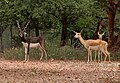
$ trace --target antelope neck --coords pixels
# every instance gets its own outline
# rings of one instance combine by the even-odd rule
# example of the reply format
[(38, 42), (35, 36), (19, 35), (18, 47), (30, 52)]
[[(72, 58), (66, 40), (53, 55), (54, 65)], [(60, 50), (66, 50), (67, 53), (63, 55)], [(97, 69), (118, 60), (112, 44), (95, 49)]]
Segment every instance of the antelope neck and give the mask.
[(21, 41), (25, 43), (27, 42), (25, 38), (23, 37), (21, 37)]
[(85, 46), (85, 41), (80, 35), (79, 38), (78, 38), (83, 45)]

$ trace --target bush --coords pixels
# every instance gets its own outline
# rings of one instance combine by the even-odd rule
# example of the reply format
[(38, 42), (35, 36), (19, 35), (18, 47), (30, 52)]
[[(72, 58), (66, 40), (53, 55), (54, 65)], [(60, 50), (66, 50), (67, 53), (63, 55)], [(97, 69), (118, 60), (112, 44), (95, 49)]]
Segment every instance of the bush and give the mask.
[[(87, 58), (87, 53), (85, 49), (83, 50), (78, 49), (80, 50), (76, 49), (75, 49), (69, 46), (59, 47), (58, 45), (54, 44), (54, 45), (50, 43), (49, 42), (46, 46), (48, 57), (48, 59), (56, 59), (71, 60), (79, 60)], [(21, 47), (17, 48), (7, 49), (4, 51), (4, 55), (5, 59), (14, 60), (24, 60), (24, 49)], [(30, 47), (30, 54), (29, 52), (30, 59), (35, 60), (39, 60), (41, 55), (41, 52), (40, 54), (39, 49), (35, 48), (37, 49), (32, 48), (32, 50)], [(43, 59), (45, 59), (45, 56), (43, 56)]]
[(114, 61), (120, 61), (120, 50), (119, 50), (115, 52), (111, 52), (111, 60)]
[[(47, 53), (48, 55), (48, 59), (57, 59), (62, 60), (60, 59), (65, 60), (83, 60), (87, 61), (87, 50), (85, 48), (79, 49), (75, 49), (69, 46), (60, 47), (57, 45), (53, 45), (49, 43), (49, 44), (46, 45)], [(18, 48), (7, 49), (4, 51), (4, 55), (5, 59), (14, 60), (24, 60), (24, 50), (21, 46), (21, 49), (20, 47)], [(30, 48), (30, 59), (33, 60), (39, 60), (41, 55), (39, 51), (39, 49), (35, 48), (37, 49), (32, 48), (31, 50)], [(111, 61), (120, 61), (120, 52), (118, 51), (119, 52), (111, 53)], [(45, 56), (43, 56), (43, 59), (45, 59)], [(94, 60), (94, 56), (93, 54), (93, 58)], [(107, 59), (108, 61), (108, 58)]]
[[(60, 42), (59, 44), (60, 40), (59, 38), (61, 37), (56, 38), (58, 37), (54, 38), (49, 36), (51, 35), (47, 35), (46, 39), (47, 38), (48, 38), (46, 42), (46, 43), (45, 47), (48, 55), (48, 59), (55, 59), (70, 60), (82, 60), (87, 61), (87, 51), (84, 47), (77, 49), (75, 49), (69, 46), (60, 47)], [(24, 51), (23, 47), (20, 47), (16, 48), (7, 49), (4, 51), (4, 55), (5, 59), (21, 60), (24, 60)], [(41, 55), (41, 52), (40, 54), (39, 49), (35, 48), (37, 49), (32, 48), (32, 50), (30, 47), (30, 59), (33, 60), (39, 60)], [(111, 53), (111, 60), (114, 61), (120, 61), (120, 55), (119, 57), (120, 53), (119, 51)], [(43, 56), (43, 59), (45, 59), (45, 56)], [(94, 60), (94, 56), (93, 54), (93, 58)]]
[(5, 59), (14, 60), (20, 60), (24, 59), (24, 53), (21, 51), (24, 49), (20, 48), (14, 48), (10, 49), (5, 49), (4, 52), (4, 57)]

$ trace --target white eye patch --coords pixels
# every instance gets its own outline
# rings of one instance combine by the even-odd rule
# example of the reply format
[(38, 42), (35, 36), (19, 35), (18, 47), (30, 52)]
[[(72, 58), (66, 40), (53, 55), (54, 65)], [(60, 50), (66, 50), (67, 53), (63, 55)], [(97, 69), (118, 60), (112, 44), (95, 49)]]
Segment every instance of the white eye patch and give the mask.
[(26, 32), (23, 33), (25, 38), (26, 36), (27, 38), (27, 33)]

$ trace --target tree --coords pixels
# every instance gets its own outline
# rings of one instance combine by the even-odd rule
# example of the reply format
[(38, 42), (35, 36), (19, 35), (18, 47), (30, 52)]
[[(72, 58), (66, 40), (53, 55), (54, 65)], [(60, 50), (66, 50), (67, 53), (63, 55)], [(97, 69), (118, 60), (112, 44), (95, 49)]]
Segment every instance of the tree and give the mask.
[(61, 25), (62, 25), (61, 40), (61, 44), (59, 45), (64, 46), (66, 44), (67, 36), (67, 30), (69, 26), (70, 28), (70, 25), (74, 24), (77, 19), (78, 19), (81, 14), (80, 8), (79, 4), (77, 0), (76, 1), (74, 0), (50, 0), (45, 2), (44, 3), (45, 8), (44, 6), (44, 8), (47, 14), (51, 15), (58, 20)]
[(98, 36), (98, 32), (100, 32), (100, 29), (105, 25), (106, 19), (109, 19), (106, 17), (104, 18), (96, 17), (100, 19), (100, 21), (98, 23), (97, 28), (93, 35), (93, 39), (98, 39), (99, 37)]
[(115, 20), (116, 12), (118, 8), (119, 6), (120, 8), (120, 0), (98, 0), (100, 4), (103, 9), (104, 11), (105, 9), (108, 19), (108, 33), (109, 31), (108, 39), (109, 47), (108, 45), (109, 50), (114, 44), (114, 28)]

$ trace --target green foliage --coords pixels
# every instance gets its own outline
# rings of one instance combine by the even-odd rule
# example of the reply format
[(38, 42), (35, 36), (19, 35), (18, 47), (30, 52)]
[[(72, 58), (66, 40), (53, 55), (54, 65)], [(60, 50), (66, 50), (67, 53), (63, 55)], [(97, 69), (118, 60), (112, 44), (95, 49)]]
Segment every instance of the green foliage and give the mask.
[(100, 6), (104, 9), (106, 9), (107, 8), (109, 3), (108, 4), (108, 0), (99, 0), (100, 4)]
[(77, 50), (69, 46), (60, 47), (59, 44), (59, 39), (54, 38), (56, 39), (52, 40), (54, 39), (50, 40), (49, 39), (49, 43), (48, 41), (46, 45), (47, 52), (49, 56), (49, 58), (57, 59), (68, 60), (79, 60), (84, 58), (86, 57), (82, 57), (86, 54), (86, 51), (82, 50), (77, 49), (79, 50)]
[[(57, 41), (59, 40), (57, 40), (53, 39), (55, 40), (50, 40), (48, 43), (47, 41), (46, 48), (48, 56), (48, 59), (63, 60), (82, 60), (86, 61), (87, 59), (87, 50), (85, 48), (79, 49), (75, 49), (69, 46), (59, 47), (58, 43), (59, 44)], [(4, 52), (4, 58), (10, 60), (24, 60), (24, 49), (21, 47), (19, 48), (6, 49)], [(39, 60), (41, 55), (40, 54), (39, 50), (37, 49), (30, 49), (30, 60)], [(111, 61), (120, 61), (120, 53), (119, 51), (117, 52), (111, 53)], [(43, 58), (45, 61), (45, 56)]]
[(15, 35), (12, 37), (13, 47), (16, 47), (21, 46), (21, 40), (19, 36), (17, 35), (18, 36)]
[[(33, 0), (3, 0), (1, 1), (0, 2), (0, 22), (3, 22), (3, 23), (1, 24), (5, 24), (2, 26), (4, 27), (8, 26), (6, 24), (14, 26), (16, 22), (15, 20), (20, 20), (21, 22), (25, 22), (31, 19), (32, 18), (37, 23), (39, 23), (38, 27), (40, 28), (42, 27), (43, 29), (47, 28), (61, 28), (61, 20), (62, 16), (66, 16), (67, 18), (67, 27), (71, 29), (72, 30), (81, 29), (81, 28), (86, 30), (87, 31), (91, 30), (91, 32), (87, 35), (90, 35), (94, 31), (97, 26), (98, 19), (97, 21), (96, 16), (104, 17), (104, 13), (103, 12), (100, 8), (100, 6), (97, 0)], [(99, 1), (103, 6), (101, 7), (105, 7), (105, 5), (107, 5), (108, 0), (99, 0)], [(38, 20), (39, 22), (36, 21)], [(6, 21), (4, 22), (2, 21)], [(58, 26), (59, 24), (59, 27)]]
[(4, 52), (4, 58), (10, 60), (23, 60), (24, 59), (24, 55), (23, 50), (22, 48), (14, 48), (10, 49), (5, 49)]
[(120, 61), (120, 50), (119, 50), (115, 52), (111, 52), (111, 60), (114, 61)]
[(117, 12), (115, 24), (115, 33), (113, 33), (117, 36), (120, 30), (120, 18), (119, 20), (120, 16), (120, 12)]
[[(100, 6), (105, 7), (102, 9), (105, 9), (108, 4), (108, 0), (99, 0), (100, 1), (100, 5), (99, 5), (98, 0), (2, 0), (0, 2), (0, 29), (2, 34), (6, 28), (11, 27), (12, 26), (16, 33), (19, 30), (17, 29), (16, 28), (16, 20), (19, 20), (22, 27), (28, 20), (32, 20), (30, 24), (32, 26), (28, 27), (31, 29), (35, 29), (35, 26), (36, 25), (40, 30), (48, 31), (51, 33), (49, 34), (52, 38), (52, 39), (49, 37), (47, 37), (49, 41), (48, 42), (46, 46), (49, 57), (49, 58), (64, 59), (81, 59), (82, 55), (85, 53), (81, 54), (81, 51), (73, 49), (68, 46), (62, 47), (64, 48), (59, 48), (59, 44), (60, 40), (61, 39), (55, 39), (57, 36), (60, 38), (61, 33), (62, 21), (61, 23), (63, 17), (66, 17), (67, 21), (66, 23), (68, 32), (69, 33), (74, 30), (79, 31), (82, 29), (83, 29), (83, 33), (82, 34), (84, 37), (91, 38), (93, 34), (96, 29), (99, 19), (96, 18), (96, 16), (104, 17), (104, 13)], [(19, 48), (15, 49), (5, 50), (6, 59), (8, 57), (11, 59), (24, 59), (24, 50)], [(38, 50), (34, 49), (31, 49), (31, 57), (37, 57), (34, 59), (39, 59), (39, 55), (40, 57)], [(116, 26), (116, 34), (115, 32), (116, 36), (118, 32), (120, 28), (119, 26), (120, 24), (119, 22), (120, 14), (118, 11), (116, 18), (117, 19)], [(19, 38), (13, 32), (13, 39), (15, 46), (19, 44), (20, 44)], [(33, 23), (35, 23), (35, 24), (34, 26)], [(108, 30), (106, 29), (105, 29), (106, 31)], [(54, 39), (56, 40), (54, 41), (53, 39)]]
[[(86, 61), (87, 59), (87, 51), (84, 47), (77, 49), (74, 48), (66, 45), (67, 46), (61, 47), (60, 48), (59, 41), (60, 43), (59, 39), (60, 41), (60, 36), (54, 37), (50, 34), (54, 32), (49, 32), (45, 34), (46, 44), (45, 42), (45, 47), (48, 55), (48, 59), (63, 60), (82, 60)], [(9, 49), (5, 49), (4, 54), (5, 59), (12, 60), (24, 60), (24, 48), (22, 46), (18, 46), (20, 47)], [(30, 55), (29, 53), (30, 57), (30, 60), (39, 60), (41, 55), (40, 51), (38, 50), (40, 49), (35, 48), (37, 49), (32, 48), (32, 50), (30, 47)], [(120, 61), (120, 52), (118, 51), (119, 52), (115, 52), (111, 53), (111, 60), (114, 61)], [(43, 60), (45, 60), (45, 56), (43, 56)]]
[[(24, 55), (24, 49), (21, 47), (19, 48), (6, 49), (4, 52), (4, 58), (10, 60), (24, 60), (25, 56)], [(30, 49), (30, 55), (29, 53), (30, 59), (31, 60), (39, 60), (41, 55), (38, 49), (32, 49), (34, 48)]]
[[(62, 25), (61, 23), (62, 17), (66, 17), (67, 21), (67, 27), (69, 30), (70, 31), (79, 29), (80, 30), (81, 28), (89, 32), (88, 36), (89, 35), (94, 31), (97, 25), (96, 26), (97, 21), (95, 17), (97, 16), (101, 16), (102, 12), (99, 7), (98, 2), (93, 0), (39, 0), (41, 1), (35, 0), (12, 0), (6, 1), (6, 0), (2, 2), (1, 3), (1, 13), (2, 13), (0, 18), (2, 18), (4, 17), (4, 20), (8, 25), (10, 24), (12, 26), (16, 26), (16, 21), (14, 20), (18, 20), (24, 24), (25, 23), (32, 18), (35, 23), (38, 23), (38, 27), (41, 29), (51, 28), (54, 29), (61, 29)], [(1, 19), (0, 19), (2, 22), (3, 20)], [(34, 28), (34, 27), (35, 26), (31, 27)], [(90, 29), (92, 31), (89, 31)], [(5, 24), (4, 22), (3, 24)], [(3, 4), (5, 5), (2, 5)]]

